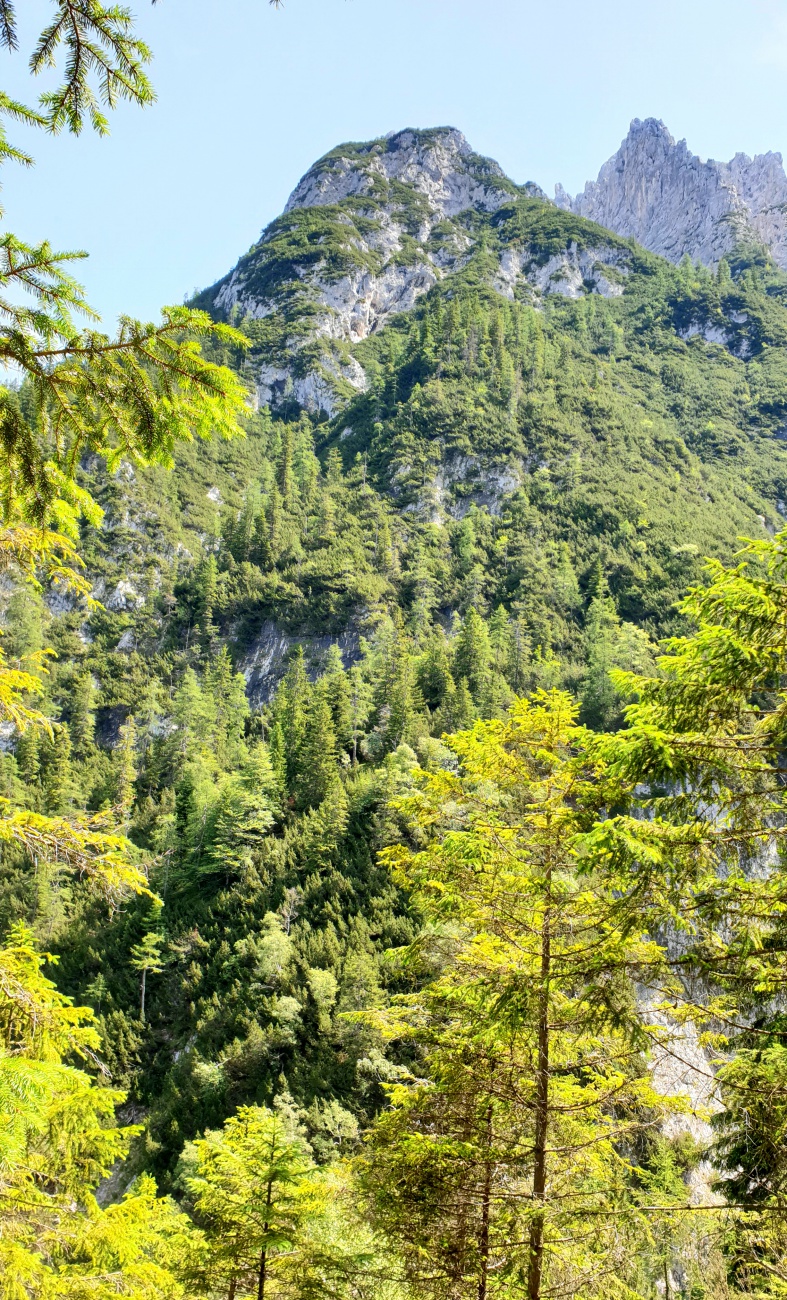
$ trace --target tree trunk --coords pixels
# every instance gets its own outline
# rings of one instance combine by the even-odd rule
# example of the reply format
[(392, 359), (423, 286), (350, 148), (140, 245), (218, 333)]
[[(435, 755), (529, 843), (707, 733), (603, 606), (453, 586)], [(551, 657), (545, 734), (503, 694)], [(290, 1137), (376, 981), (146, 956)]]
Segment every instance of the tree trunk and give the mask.
[(146, 983), (146, 977), (147, 971), (143, 967), (141, 982), (141, 1002), (140, 1017), (143, 1022), (145, 1018), (145, 1005)]
[(486, 1155), (484, 1171), (484, 1183), (482, 1199), (482, 1214), (479, 1238), (480, 1271), (478, 1285), (478, 1300), (486, 1300), (488, 1279), (489, 1259), (489, 1236), (492, 1169), (491, 1150), (493, 1109), (491, 1103), (487, 1109), (486, 1122)]
[[(264, 1246), (261, 1252), (257, 1297), (257, 1300), (264, 1300), (265, 1286), (267, 1270), (267, 1252)], [(273, 1177), (271, 1176), (268, 1181), (266, 1199), (266, 1213), (263, 1227), (263, 1231), (266, 1235), (269, 1228), (269, 1217), (272, 1200)], [(271, 1144), (271, 1163), (273, 1159), (273, 1138)]]
[(237, 1285), (237, 1278), (233, 1276), (230, 1281), (230, 1282), (227, 1300), (235, 1300), (236, 1289)]
[[(550, 915), (548, 897), (542, 926), (541, 983), (539, 996), (536, 1082), (533, 1184), (534, 1216), (531, 1224), (527, 1300), (540, 1300), (543, 1261), (544, 1205), (546, 1186), (546, 1151), (549, 1105), (549, 984), (551, 956)], [(547, 875), (547, 890), (550, 884)]]

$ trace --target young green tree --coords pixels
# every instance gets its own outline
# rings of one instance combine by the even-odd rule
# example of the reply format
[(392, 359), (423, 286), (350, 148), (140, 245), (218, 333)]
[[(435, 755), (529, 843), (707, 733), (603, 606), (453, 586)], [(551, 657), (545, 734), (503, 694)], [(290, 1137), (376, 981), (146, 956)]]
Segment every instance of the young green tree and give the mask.
[(377, 1017), (388, 1035), (409, 1037), (417, 1056), (412, 1078), (392, 1087), (389, 1107), (376, 1123), (363, 1175), (375, 1221), (401, 1251), (416, 1292), (448, 1297), (572, 1294), (628, 1297), (627, 1258), (637, 1217), (619, 1213), (629, 1193), (626, 1150), (663, 1105), (636, 1056), (646, 1043), (631, 984), (642, 968), (668, 975), (661, 949), (643, 933), (634, 902), (584, 855), (583, 844), (603, 806), (622, 794), (603, 766), (585, 753), (587, 734), (576, 723), (576, 708), (566, 694), (545, 694), (514, 704), (506, 721), (477, 723), (471, 731), (450, 737), (461, 771), (421, 774), (419, 791), (398, 801), (423, 848), (392, 847), (383, 856), (410, 889), (427, 927), (407, 953), (407, 961), (434, 974), (422, 991), (395, 999), (396, 1010)]
[(114, 753), (114, 802), (119, 812), (122, 823), (127, 825), (130, 820), (135, 798), (135, 784), (137, 776), (137, 729), (134, 719), (131, 715), (119, 730), (119, 743)]
[(653, 647), (644, 631), (620, 619), (613, 599), (605, 589), (590, 602), (585, 629), (586, 674), (581, 688), (582, 720), (588, 725), (598, 730), (611, 730), (620, 725), (623, 719), (624, 700), (615, 684), (612, 673), (617, 669), (646, 674), (653, 666)]
[(74, 683), (70, 693), (69, 729), (73, 754), (78, 759), (83, 759), (89, 755), (94, 747), (95, 735), (95, 692), (92, 675), (82, 672)]
[(164, 968), (163, 949), (165, 941), (164, 936), (154, 930), (149, 930), (144, 935), (140, 942), (131, 949), (131, 965), (133, 969), (140, 973), (140, 1020), (145, 1021), (145, 1010), (147, 979), (148, 975), (161, 973)]
[(456, 681), (465, 678), (476, 705), (483, 703), (489, 686), (489, 675), (492, 653), (487, 626), (483, 619), (472, 605), (463, 619), (455, 644), (454, 651), (453, 674)]
[(309, 701), (303, 716), (303, 732), (297, 755), (298, 776), (297, 781), (297, 794), (298, 804), (302, 809), (313, 808), (323, 800), (333, 784), (339, 781), (337, 762), (337, 746), (332, 714), (326, 691), (321, 680), (311, 691)]
[(185, 1147), (181, 1177), (206, 1236), (207, 1260), (195, 1281), (210, 1294), (226, 1296), (228, 1300), (249, 1296), (262, 1300), (271, 1293), (280, 1294), (279, 1280), (282, 1261), (299, 1246), (308, 1218), (320, 1214), (323, 1202), (313, 1177), (314, 1165), (308, 1145), (284, 1110), (245, 1105), (225, 1123), (223, 1130), (209, 1133)]

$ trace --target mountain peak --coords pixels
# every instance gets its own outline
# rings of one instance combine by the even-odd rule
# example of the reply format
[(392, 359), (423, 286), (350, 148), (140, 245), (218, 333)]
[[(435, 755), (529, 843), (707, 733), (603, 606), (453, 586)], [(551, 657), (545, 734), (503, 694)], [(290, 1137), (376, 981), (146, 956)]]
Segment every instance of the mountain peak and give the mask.
[(631, 120), (627, 140), (636, 139), (643, 136), (656, 137), (664, 140), (667, 145), (674, 146), (675, 142), (663, 121), (652, 117), (644, 119), (635, 118)]
[(769, 153), (751, 158), (740, 152), (728, 163), (704, 160), (690, 151), (685, 140), (676, 142), (661, 119), (634, 119), (618, 151), (602, 166), (596, 181), (586, 183), (584, 191), (573, 198), (559, 185), (555, 191), (556, 204), (591, 219), (625, 237), (632, 237), (649, 249), (677, 262), (685, 255), (714, 266), (741, 241), (767, 244), (776, 262), (787, 270), (787, 182), (780, 153)]
[(470, 207), (492, 212), (508, 199), (514, 187), (497, 163), (474, 152), (462, 133), (455, 128), (447, 126), (428, 129), (405, 128), (366, 143), (348, 142), (337, 147), (317, 161), (301, 179), (287, 202), (285, 213), (297, 208), (335, 205), (348, 197), (379, 194), (381, 182), (405, 183), (426, 199), (432, 214), (437, 220), (454, 216)]

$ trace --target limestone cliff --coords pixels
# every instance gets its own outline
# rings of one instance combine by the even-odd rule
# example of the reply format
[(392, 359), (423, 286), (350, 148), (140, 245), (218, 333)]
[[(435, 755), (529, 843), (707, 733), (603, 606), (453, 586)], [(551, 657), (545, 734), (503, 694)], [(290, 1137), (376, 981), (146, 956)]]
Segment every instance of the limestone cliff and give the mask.
[[(298, 183), (281, 217), (274, 221), (229, 275), (202, 296), (202, 304), (229, 317), (235, 314), (257, 321), (261, 345), (256, 385), (260, 402), (277, 406), (292, 399), (308, 409), (334, 412), (345, 398), (365, 386), (365, 373), (353, 355), (353, 346), (386, 323), (394, 314), (406, 311), (442, 277), (462, 267), (489, 232), (489, 222), (511, 205), (521, 202), (552, 206), (535, 184), (516, 185), (495, 162), (475, 153), (460, 132), (450, 127), (423, 131), (405, 130), (368, 143), (341, 145), (317, 162)], [(618, 247), (609, 255), (602, 231), (595, 247), (567, 244), (543, 260), (539, 251), (516, 246), (501, 253), (489, 279), (508, 297), (524, 292), (536, 301), (546, 294), (576, 297), (586, 292), (618, 295), (627, 257)]]
[(584, 191), (573, 198), (560, 186), (556, 187), (556, 203), (602, 225), (625, 237), (632, 237), (648, 249), (677, 262), (686, 254), (708, 265), (716, 264), (740, 242), (758, 242), (767, 246), (777, 264), (787, 270), (787, 179), (780, 154), (771, 152), (751, 158), (740, 152), (729, 162), (704, 161), (688, 149), (685, 141), (676, 142), (662, 122), (651, 118), (644, 121), (635, 118), (617, 153), (602, 166), (597, 180), (586, 185)]

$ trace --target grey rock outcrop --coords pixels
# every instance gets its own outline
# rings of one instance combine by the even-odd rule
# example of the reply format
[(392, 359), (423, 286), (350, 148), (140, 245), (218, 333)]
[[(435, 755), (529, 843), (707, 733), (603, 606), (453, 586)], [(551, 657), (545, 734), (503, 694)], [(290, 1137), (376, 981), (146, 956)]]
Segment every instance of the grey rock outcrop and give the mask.
[(391, 133), (382, 140), (358, 146), (341, 146), (312, 167), (297, 185), (286, 205), (285, 213), (295, 208), (336, 204), (345, 198), (360, 195), (373, 196), (378, 180), (394, 181), (409, 186), (426, 200), (422, 238), (437, 221), (470, 209), (492, 212), (506, 202), (516, 188), (495, 161), (475, 154), (460, 130), (448, 127), (426, 131), (406, 130)]
[(771, 152), (751, 158), (740, 152), (729, 162), (705, 161), (690, 152), (685, 141), (676, 142), (662, 122), (652, 118), (641, 121), (635, 118), (618, 152), (603, 165), (595, 182), (588, 182), (583, 192), (573, 198), (560, 186), (556, 186), (555, 203), (626, 237), (633, 237), (645, 247), (676, 262), (686, 254), (710, 266), (718, 263), (738, 242), (753, 241), (767, 245), (778, 265), (787, 270), (787, 179), (780, 154)]
[[(317, 162), (297, 184), (280, 218), (263, 231), (259, 241), (226, 278), (208, 292), (207, 305), (228, 315), (237, 312), (257, 320), (271, 319), (274, 330), (279, 314), (308, 319), (307, 329), (289, 333), (277, 358), (268, 357), (258, 375), (258, 400), (262, 405), (294, 400), (308, 409), (323, 409), (331, 415), (348, 396), (366, 386), (364, 370), (347, 350), (383, 326), (393, 315), (408, 310), (445, 275), (461, 266), (473, 247), (473, 238), (457, 217), (468, 212), (494, 213), (513, 199), (526, 197), (549, 201), (535, 184), (520, 186), (508, 179), (497, 163), (474, 152), (460, 131), (448, 127), (422, 131), (407, 129), (368, 143), (342, 145)], [(321, 350), (320, 361), (305, 368), (293, 363), (295, 354), (317, 341)], [(291, 231), (301, 238), (287, 243)], [(556, 280), (546, 291), (558, 292)]]

